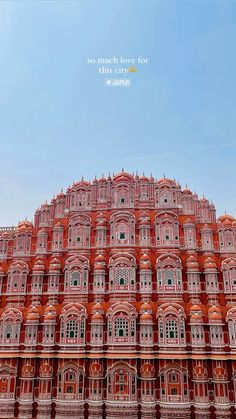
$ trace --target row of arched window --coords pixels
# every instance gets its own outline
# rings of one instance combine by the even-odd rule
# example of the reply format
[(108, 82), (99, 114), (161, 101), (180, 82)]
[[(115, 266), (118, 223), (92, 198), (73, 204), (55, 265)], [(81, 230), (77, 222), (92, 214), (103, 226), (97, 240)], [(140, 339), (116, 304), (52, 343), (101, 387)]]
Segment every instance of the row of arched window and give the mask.
[[(132, 293), (134, 294), (138, 291), (151, 294), (154, 290), (154, 286), (152, 266), (150, 257), (146, 254), (142, 255), (139, 262), (139, 269), (137, 273), (136, 258), (130, 254), (125, 253), (112, 256), (109, 261), (108, 266), (109, 271), (107, 280), (106, 261), (105, 256), (99, 255), (95, 258), (94, 265), (92, 290), (96, 294), (108, 292), (114, 294), (121, 293), (128, 296)], [(64, 276), (64, 284), (62, 289), (60, 277), (61, 277), (61, 264), (59, 259), (53, 259), (49, 267), (49, 273), (47, 283), (48, 287), (47, 291), (55, 293), (63, 292), (69, 294), (86, 294), (90, 291), (89, 282), (90, 262), (85, 256), (71, 256), (65, 261)], [(45, 291), (44, 282), (45, 266), (43, 260), (37, 260), (32, 270), (32, 280), (27, 284), (29, 273), (29, 266), (24, 262), (19, 260), (12, 263), (9, 268), (6, 289), (2, 289), (2, 292), (12, 295), (23, 295), (29, 293), (37, 295), (41, 295)], [(156, 290), (159, 293), (171, 294), (182, 293), (183, 289), (182, 276), (182, 264), (181, 260), (177, 255), (171, 254), (163, 254), (156, 259), (156, 273), (157, 277)], [(224, 292), (227, 294), (236, 292), (236, 258), (227, 258), (222, 263), (221, 268), (223, 275)], [(206, 280), (206, 292), (219, 292), (217, 265), (213, 259), (208, 258), (204, 264)], [(188, 292), (201, 292), (200, 285), (199, 267), (198, 262), (190, 257), (187, 262)], [(138, 282), (136, 277), (138, 272)]]
[[(88, 315), (85, 307), (78, 303), (70, 303), (64, 306), (58, 319), (55, 306), (47, 306), (45, 311), (40, 343), (38, 342), (40, 313), (36, 307), (30, 307), (24, 323), (24, 337), (22, 341), (20, 332), (23, 319), (21, 311), (15, 308), (4, 309), (0, 319), (0, 346), (16, 346), (21, 343), (31, 347), (40, 344), (48, 346), (59, 344), (63, 347), (83, 348), (86, 344), (102, 348), (105, 344), (122, 346), (139, 344), (148, 350), (154, 343), (154, 326), (157, 320), (157, 342), (160, 347), (184, 347), (186, 343), (186, 316), (182, 306), (176, 303), (169, 304), (165, 303), (159, 306), (155, 321), (150, 304), (144, 303), (140, 308), (140, 314), (139, 319), (134, 305), (123, 303), (115, 303), (110, 306), (105, 314), (101, 304), (97, 303), (92, 310), (91, 320), (88, 325), (87, 319)], [(202, 314), (199, 306), (192, 306), (190, 315), (191, 345), (199, 351), (206, 345)], [(214, 306), (209, 309), (210, 344), (214, 349), (225, 345), (222, 319), (219, 308)], [(229, 342), (232, 347), (236, 349), (236, 309), (232, 308), (228, 311), (226, 319), (228, 323)], [(56, 335), (58, 320), (60, 320), (59, 330)], [(138, 321), (140, 325), (138, 335), (137, 330)]]
[[(124, 361), (118, 361), (109, 366), (105, 375), (102, 363), (95, 361), (91, 363), (89, 369), (89, 381), (85, 376), (84, 368), (75, 363), (70, 361), (60, 365), (57, 374), (57, 391), (53, 393), (52, 381), (54, 377), (51, 364), (46, 361), (39, 367), (39, 381), (36, 400), (52, 400), (53, 396), (55, 401), (66, 400), (71, 400), (75, 401), (88, 399), (95, 400), (120, 401), (126, 402), (135, 401), (142, 401), (151, 402), (156, 401), (173, 403), (186, 402), (191, 400), (197, 402), (209, 402), (208, 377), (208, 372), (201, 362), (192, 369), (194, 391), (191, 396), (189, 391), (190, 379), (188, 370), (174, 362), (168, 363), (156, 374), (153, 362), (143, 361), (139, 373), (135, 367)], [(227, 403), (229, 399), (228, 375), (226, 369), (219, 363), (212, 371), (212, 380), (214, 384), (214, 394), (215, 402)], [(6, 363), (0, 366), (0, 389), (1, 399), (15, 399), (16, 381), (16, 369)], [(35, 370), (30, 361), (23, 364), (20, 374), (20, 387), (19, 400), (33, 400), (35, 391), (34, 386)], [(234, 378), (234, 387), (236, 382)]]

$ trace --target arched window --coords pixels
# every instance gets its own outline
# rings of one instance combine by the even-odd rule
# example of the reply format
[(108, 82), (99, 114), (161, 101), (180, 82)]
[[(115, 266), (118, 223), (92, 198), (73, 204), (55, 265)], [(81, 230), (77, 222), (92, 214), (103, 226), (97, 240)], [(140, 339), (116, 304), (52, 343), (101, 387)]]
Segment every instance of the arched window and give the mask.
[(55, 252), (61, 252), (63, 249), (63, 225), (59, 222), (54, 226), (53, 230), (52, 241), (52, 251)]
[(9, 242), (8, 233), (6, 232), (1, 232), (0, 235), (0, 259), (5, 259), (7, 256), (8, 250), (8, 246)]
[(38, 232), (37, 236), (36, 251), (39, 254), (44, 254), (48, 251), (47, 250), (48, 234), (45, 228), (43, 228)]
[(224, 288), (225, 292), (228, 293), (236, 293), (236, 258), (226, 258), (222, 263), (221, 269), (223, 274)]
[(108, 343), (112, 345), (119, 345), (136, 344), (136, 313), (134, 307), (127, 303), (121, 303), (119, 304), (114, 304), (109, 307), (108, 314)]
[(0, 399), (14, 399), (15, 393), (16, 373), (15, 368), (10, 365), (6, 364), (3, 364), (0, 368)]
[(178, 247), (179, 245), (179, 225), (177, 216), (173, 213), (160, 213), (156, 218), (156, 243), (158, 247)]
[(207, 368), (206, 368), (202, 365), (204, 361), (197, 361), (197, 365), (193, 368), (193, 374), (194, 394), (194, 399), (196, 403), (208, 403), (209, 401), (208, 388), (208, 373)]
[(231, 308), (227, 313), (226, 319), (228, 323), (229, 342), (230, 344), (231, 349), (235, 351), (236, 349), (236, 308)]
[(58, 387), (57, 400), (84, 400), (84, 373), (82, 369), (73, 363), (67, 363), (59, 368), (58, 379)]
[(172, 254), (161, 255), (157, 260), (156, 264), (157, 274), (157, 284), (158, 292), (172, 293), (175, 292), (182, 292), (182, 267), (181, 260), (176, 256)]
[(82, 180), (83, 181), (77, 182), (79, 183), (74, 184), (70, 190), (70, 209), (71, 211), (84, 210), (89, 210), (91, 207), (91, 186), (89, 183)]
[(19, 345), (20, 337), (20, 331), (22, 319), (22, 313), (18, 310), (14, 308), (9, 308), (4, 311), (0, 319), (0, 344), (4, 346), (12, 346)]
[(79, 304), (67, 304), (63, 309), (61, 315), (61, 345), (70, 346), (78, 345), (83, 347), (85, 344), (85, 332), (86, 312), (84, 307)]
[(25, 262), (21, 261), (16, 261), (11, 264), (8, 273), (7, 292), (10, 294), (14, 295), (25, 294), (26, 292), (26, 287), (28, 271), (28, 266)]
[[(136, 263), (135, 259), (132, 255), (126, 254), (122, 255), (122, 256), (118, 254), (112, 257), (109, 262), (109, 289), (110, 293), (124, 293), (131, 292), (135, 293), (136, 289)], [(128, 293), (127, 299), (129, 295)]]
[(177, 347), (181, 347), (185, 345), (185, 315), (182, 307), (175, 303), (169, 304), (165, 303), (160, 306), (158, 312), (159, 341), (160, 347), (169, 346)]
[(161, 401), (163, 402), (174, 403), (187, 402), (189, 398), (188, 391), (188, 380), (187, 371), (181, 368), (175, 364), (170, 364), (160, 371), (160, 383)]
[(114, 214), (113, 214), (110, 220), (110, 244), (113, 245), (119, 246), (134, 245), (135, 243), (135, 219), (133, 214), (125, 213), (116, 213)]
[(74, 296), (76, 293), (83, 294), (87, 294), (88, 290), (89, 265), (88, 259), (82, 256), (72, 256), (67, 259), (65, 266), (65, 293), (70, 294), (70, 296), (73, 292)]
[(131, 367), (125, 363), (121, 363), (117, 362), (113, 367), (109, 368), (108, 373), (107, 386), (108, 384), (107, 393), (107, 399), (110, 401), (135, 401), (137, 398), (137, 372)]
[(220, 252), (223, 253), (235, 253), (236, 247), (236, 224), (235, 219), (232, 215), (224, 214), (218, 218), (217, 222), (219, 242)]
[(127, 173), (122, 172), (121, 174), (116, 175), (113, 179), (113, 183), (111, 191), (111, 199), (112, 207), (115, 208), (122, 208), (133, 207), (134, 205), (134, 180), (133, 176)]
[(90, 243), (90, 231), (91, 221), (89, 217), (84, 215), (80, 215), (82, 216), (75, 216), (71, 218), (69, 222), (68, 237), (68, 247), (73, 249), (89, 247)]
[(30, 255), (31, 245), (31, 241), (33, 225), (29, 222), (25, 220), (19, 223), (14, 235), (14, 240), (13, 255), (16, 256), (26, 256)]

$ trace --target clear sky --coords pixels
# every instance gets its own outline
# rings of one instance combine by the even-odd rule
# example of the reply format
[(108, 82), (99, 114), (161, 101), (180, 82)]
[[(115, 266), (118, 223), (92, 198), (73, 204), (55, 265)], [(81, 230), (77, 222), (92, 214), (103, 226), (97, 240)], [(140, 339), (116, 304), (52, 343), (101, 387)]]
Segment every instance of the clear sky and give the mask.
[[(31, 220), (36, 207), (82, 176), (87, 179), (120, 171), (123, 166), (126, 171), (136, 171), (159, 178), (165, 173), (167, 177), (176, 178), (183, 186), (187, 185), (200, 195), (204, 194), (215, 203), (219, 214), (226, 211), (236, 216), (236, 49), (236, 1), (171, 1), (143, 0), (33, 1), (18, 1), (0, 1), (0, 154), (1, 160), (0, 183), (1, 202), (0, 209), (0, 225), (11, 225), (26, 217)], [(131, 76), (133, 86), (125, 88), (104, 86), (104, 77), (98, 74), (96, 66), (87, 65), (88, 58), (110, 57), (114, 56), (133, 57), (149, 57), (150, 63)]]

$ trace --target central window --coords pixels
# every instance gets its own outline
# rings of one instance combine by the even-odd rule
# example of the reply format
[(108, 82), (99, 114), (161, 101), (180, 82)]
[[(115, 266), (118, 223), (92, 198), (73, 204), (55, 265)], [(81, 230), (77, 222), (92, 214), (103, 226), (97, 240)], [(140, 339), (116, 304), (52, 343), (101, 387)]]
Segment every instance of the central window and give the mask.
[(178, 338), (178, 329), (176, 321), (172, 320), (168, 320), (166, 323), (166, 338), (169, 339), (173, 338), (176, 339)]
[(70, 278), (71, 286), (79, 286), (81, 285), (80, 280), (80, 272), (78, 271), (72, 271), (71, 274)]
[(123, 232), (120, 233), (120, 239), (122, 239), (120, 240), (125, 239), (125, 233)]
[(115, 319), (115, 337), (128, 337), (129, 327), (128, 320), (122, 317), (119, 317)]

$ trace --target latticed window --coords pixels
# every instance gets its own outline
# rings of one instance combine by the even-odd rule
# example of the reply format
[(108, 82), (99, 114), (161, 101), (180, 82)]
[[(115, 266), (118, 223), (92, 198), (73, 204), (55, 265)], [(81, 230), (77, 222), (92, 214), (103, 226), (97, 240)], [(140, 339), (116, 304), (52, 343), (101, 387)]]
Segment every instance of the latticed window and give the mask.
[(80, 338), (84, 338), (85, 326), (85, 324), (83, 320), (80, 322)]
[(73, 286), (78, 286), (78, 288), (81, 284), (81, 276), (80, 271), (76, 270), (75, 270), (71, 272), (70, 277), (70, 285)]
[(115, 281), (117, 285), (128, 285), (129, 275), (129, 268), (127, 267), (117, 267), (115, 270)]
[(128, 320), (122, 317), (117, 317), (119, 318), (116, 318), (114, 323), (115, 329), (115, 337), (128, 337), (129, 331), (129, 324)]
[(174, 285), (174, 280), (175, 280), (174, 276), (174, 272), (173, 269), (164, 269), (163, 275), (164, 279), (164, 284), (167, 285)]
[(8, 321), (9, 322), (6, 322), (5, 326), (5, 330), (4, 337), (5, 339), (9, 339), (13, 337), (13, 325), (12, 323)]
[(176, 339), (178, 338), (178, 326), (175, 320), (168, 320), (166, 323), (166, 338), (169, 339), (173, 338)]
[(78, 336), (78, 325), (77, 321), (73, 320), (69, 320), (71, 321), (68, 321), (66, 328), (66, 338), (77, 338)]

